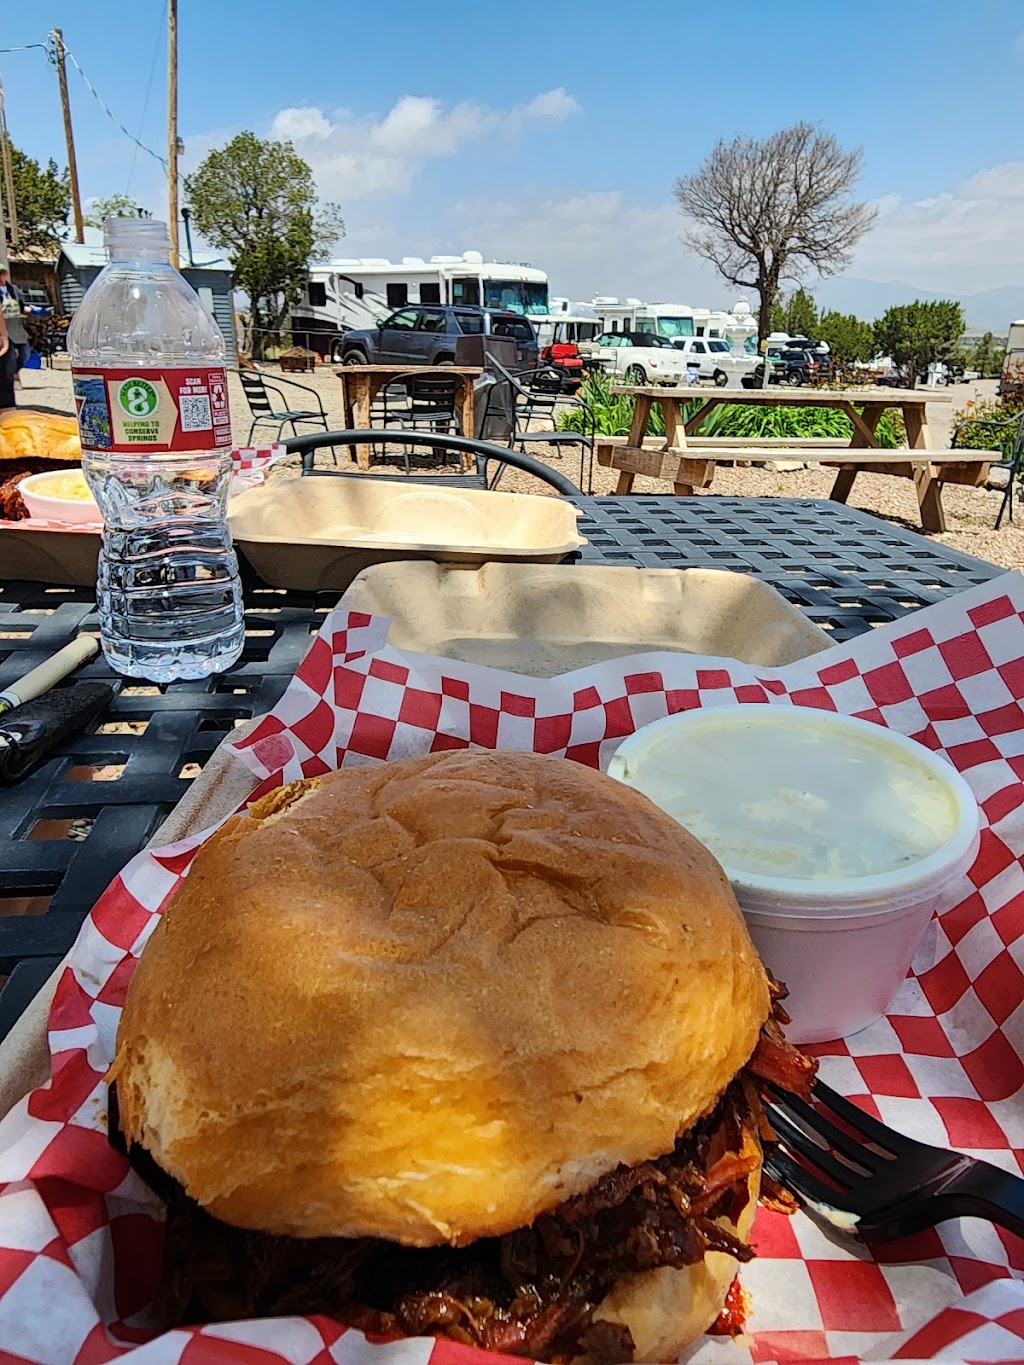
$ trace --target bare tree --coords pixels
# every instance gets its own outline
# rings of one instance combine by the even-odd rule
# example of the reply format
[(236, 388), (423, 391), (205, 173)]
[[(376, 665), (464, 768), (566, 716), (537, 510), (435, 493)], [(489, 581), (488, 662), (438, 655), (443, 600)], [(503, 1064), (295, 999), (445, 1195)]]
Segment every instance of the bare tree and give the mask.
[(807, 123), (799, 123), (761, 141), (745, 136), (718, 143), (696, 173), (676, 179), (675, 193), (690, 225), (683, 239), (697, 255), (710, 262), (728, 282), (759, 292), (759, 339), (769, 335), (771, 311), (783, 281), (797, 282), (813, 271), (822, 276), (835, 275), (849, 263), (854, 246), (875, 221), (876, 211), (866, 204), (851, 202), (851, 192), (861, 169), (861, 150), (844, 151), (832, 135)]

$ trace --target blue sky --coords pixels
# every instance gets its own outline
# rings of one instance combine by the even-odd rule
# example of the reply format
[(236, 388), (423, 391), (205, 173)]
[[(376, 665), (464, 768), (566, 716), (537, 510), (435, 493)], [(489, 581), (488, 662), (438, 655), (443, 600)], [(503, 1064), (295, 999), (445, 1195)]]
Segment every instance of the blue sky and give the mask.
[[(397, 257), (474, 249), (547, 268), (553, 291), (584, 299), (605, 292), (718, 306), (738, 294), (685, 252), (671, 192), (674, 176), (697, 166), (719, 136), (764, 135), (802, 118), (820, 122), (845, 144), (864, 146), (861, 194), (879, 206), (879, 224), (858, 250), (851, 276), (959, 294), (1024, 281), (1024, 4), (1019, 0), (839, 0), (805, 9), (742, 0), (652, 0), (633, 6), (601, 0), (446, 1), (442, 6), (390, 0), (364, 4), (315, 0), (179, 0), (180, 60), (179, 123), (188, 167), (239, 129), (290, 137), (312, 165), (322, 194), (341, 203), (349, 231), (338, 253)], [(2, 47), (41, 42), (56, 25), (104, 100), (139, 140), (162, 153), (165, 136), (165, 7), (161, 0), (45, 0), (5, 7)], [(84, 199), (127, 190), (160, 217), (166, 206), (161, 167), (118, 132), (71, 67), (69, 78)], [(65, 159), (55, 76), (40, 50), (0, 55), (11, 138), (34, 157)]]

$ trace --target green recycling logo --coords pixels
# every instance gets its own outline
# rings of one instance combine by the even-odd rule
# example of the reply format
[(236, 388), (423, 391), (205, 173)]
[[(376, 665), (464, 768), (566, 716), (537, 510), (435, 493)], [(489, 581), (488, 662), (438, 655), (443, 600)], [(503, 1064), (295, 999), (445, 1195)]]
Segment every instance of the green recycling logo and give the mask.
[(149, 417), (157, 408), (159, 401), (158, 393), (153, 385), (143, 377), (133, 377), (123, 381), (118, 387), (118, 403), (127, 416), (138, 419)]

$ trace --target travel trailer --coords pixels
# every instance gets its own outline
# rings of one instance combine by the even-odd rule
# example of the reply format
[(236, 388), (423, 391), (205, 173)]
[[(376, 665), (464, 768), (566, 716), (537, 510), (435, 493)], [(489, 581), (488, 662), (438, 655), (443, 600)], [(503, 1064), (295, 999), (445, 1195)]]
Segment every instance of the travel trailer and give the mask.
[(661, 303), (648, 304), (632, 297), (620, 302), (616, 297), (596, 296), (590, 305), (602, 323), (602, 331), (617, 332), (650, 332), (673, 341), (677, 338), (704, 337), (727, 340), (733, 348), (756, 352), (757, 336), (756, 318), (745, 301), (739, 300), (730, 312), (691, 307), (683, 304)]
[(300, 298), (292, 308), (290, 326), (294, 341), (334, 360), (340, 359), (342, 333), (350, 329), (370, 327), (406, 304), (478, 305), (539, 319), (549, 316), (548, 279), (544, 271), (525, 265), (484, 260), (480, 252), (468, 251), (461, 255), (434, 255), (427, 260), (409, 256), (396, 263), (380, 258), (341, 258), (311, 267)]
[(1024, 319), (1012, 321), (1009, 326), (1002, 372), (997, 391), (999, 395), (1019, 392), (1024, 378)]
[(547, 317), (533, 319), (541, 348), (555, 344), (577, 344), (590, 341), (605, 329), (593, 306), (585, 303), (575, 303), (563, 298), (555, 297), (550, 300), (550, 312)]

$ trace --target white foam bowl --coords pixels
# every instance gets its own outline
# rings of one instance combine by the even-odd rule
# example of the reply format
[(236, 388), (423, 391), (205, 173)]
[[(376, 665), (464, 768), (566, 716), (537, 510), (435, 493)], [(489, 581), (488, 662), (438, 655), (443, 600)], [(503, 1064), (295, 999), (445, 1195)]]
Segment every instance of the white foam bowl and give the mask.
[[(629, 736), (612, 755), (608, 774), (646, 794), (701, 838), (723, 864), (765, 966), (789, 988), (790, 1039), (797, 1043), (824, 1042), (853, 1034), (884, 1015), (907, 973), (936, 905), (973, 864), (979, 847), (980, 811), (970, 787), (948, 762), (912, 740), (870, 722), (808, 708), (755, 704), (693, 710), (659, 720)], [(820, 818), (832, 823), (835, 841), (828, 852), (838, 876), (822, 865)], [(908, 832), (903, 861), (893, 867), (878, 849), (898, 846), (903, 824)], [(860, 840), (850, 855), (859, 865), (853, 875), (843, 875), (844, 840)], [(794, 876), (765, 871), (778, 854), (778, 864), (802, 863)], [(807, 750), (813, 769), (801, 783), (800, 755)], [(703, 777), (687, 792), (685, 774), (699, 766)], [(673, 792), (673, 772), (679, 773), (679, 791)], [(830, 747), (814, 752), (817, 740)], [(919, 814), (934, 812), (932, 823)]]
[(55, 496), (57, 488), (72, 474), (81, 474), (78, 470), (61, 469), (37, 473), (22, 480), (17, 488), (31, 517), (35, 518), (74, 524), (102, 525), (102, 517), (97, 503), (91, 494), (86, 500)]

